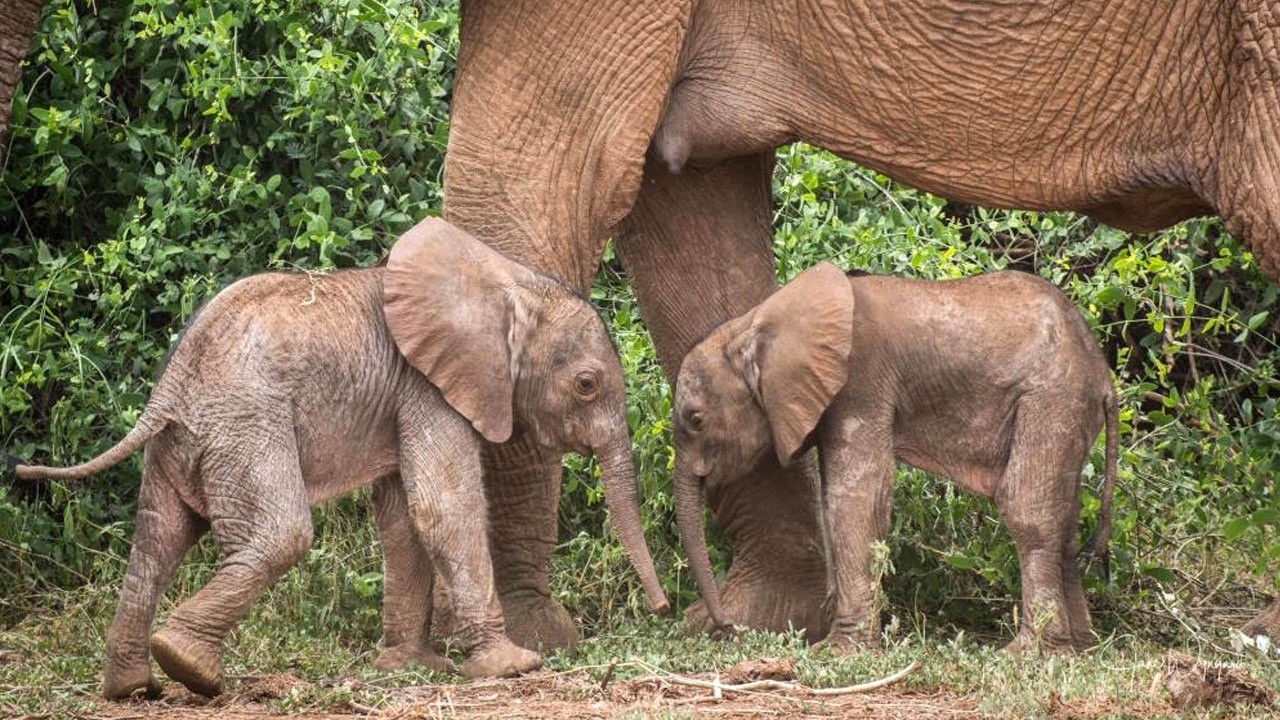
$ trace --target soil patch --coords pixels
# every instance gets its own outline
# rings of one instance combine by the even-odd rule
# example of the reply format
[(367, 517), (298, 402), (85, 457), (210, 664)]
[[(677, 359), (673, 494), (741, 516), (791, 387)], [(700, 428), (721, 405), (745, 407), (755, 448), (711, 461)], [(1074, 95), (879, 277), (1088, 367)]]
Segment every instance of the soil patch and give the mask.
[[(421, 718), (501, 718), (505, 720), (668, 716), (720, 718), (837, 717), (914, 720), (983, 718), (975, 697), (940, 691), (915, 691), (892, 685), (862, 694), (815, 696), (804, 688), (740, 692), (685, 684), (690, 680), (729, 685), (761, 680), (789, 681), (793, 675), (787, 659), (766, 659), (740, 664), (718, 677), (708, 674), (684, 676), (658, 675), (602, 682), (581, 669), (562, 672), (542, 671), (513, 679), (386, 689), (356, 680), (341, 681), (347, 699), (335, 700), (331, 707), (316, 710), (315, 693), (327, 690), (290, 674), (238, 678), (224, 696), (211, 700), (192, 694), (172, 682), (159, 700), (122, 703), (99, 702), (95, 710), (79, 717), (106, 720), (168, 720), (178, 718), (224, 718), (228, 720), (287, 717), (315, 720), (349, 719), (410, 720)], [(1162, 703), (1127, 708), (1107, 701), (1065, 702), (1050, 696), (1042, 707), (1053, 718), (1084, 720), (1119, 714), (1150, 716), (1170, 713), (1174, 708)], [(299, 704), (313, 709), (289, 708), (282, 698), (312, 696)]]

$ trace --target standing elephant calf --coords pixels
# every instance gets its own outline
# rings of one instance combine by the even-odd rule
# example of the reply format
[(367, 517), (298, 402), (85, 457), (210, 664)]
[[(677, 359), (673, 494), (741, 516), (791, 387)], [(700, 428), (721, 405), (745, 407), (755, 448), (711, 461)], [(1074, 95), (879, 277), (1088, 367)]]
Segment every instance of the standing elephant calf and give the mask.
[[(426, 219), (397, 240), (386, 266), (321, 275), (269, 273), (242, 279), (216, 296), (189, 324), (137, 424), (118, 445), (85, 464), (65, 469), (18, 465), (19, 478), (75, 479), (103, 470), (145, 446), (136, 530), (121, 598), (109, 635), (103, 692), (111, 698), (157, 688), (148, 663), (148, 648), (166, 673), (196, 692), (212, 696), (222, 690), (221, 642), (262, 592), (298, 561), (312, 543), (311, 506), (377, 481), (381, 493), (396, 493), (452, 598), (457, 639), (470, 654), (461, 671), (470, 676), (507, 675), (535, 668), (541, 658), (507, 639), (490, 559), (480, 456), (481, 439), (500, 443), (523, 426), (548, 450), (598, 453), (607, 501), (623, 544), (656, 610), (667, 605), (642, 536), (626, 420), (622, 370), (604, 325), (589, 304), (561, 283), (516, 264), (441, 219)], [(211, 526), (222, 560), (210, 582), (179, 606), (147, 645), (156, 605), (188, 548)], [(449, 665), (424, 644), (403, 651), (438, 669)], [(387, 547), (387, 584), (398, 571)]]
[(1078, 311), (1053, 286), (1027, 273), (1003, 272), (954, 281), (934, 282), (844, 273), (827, 262), (805, 272), (748, 313), (718, 327), (685, 357), (678, 377), (675, 402), (676, 502), (680, 530), (695, 577), (715, 624), (728, 626), (711, 573), (701, 523), (700, 489), (742, 477), (772, 448), (784, 465), (814, 443), (819, 448), (826, 522), (834, 581), (835, 613), (826, 642), (835, 646), (873, 641), (880, 635), (870, 548), (888, 532), (895, 457), (917, 468), (942, 475), (973, 492), (993, 498), (1016, 543), (1021, 563), (1022, 625), (1011, 651), (1039, 642), (1047, 649), (1079, 649), (1091, 644), (1090, 620), (1074, 556), (1081, 467), (1104, 421), (1107, 427), (1104, 493), (1094, 552), (1104, 553), (1109, 534), (1116, 451), (1116, 401), (1107, 364)]

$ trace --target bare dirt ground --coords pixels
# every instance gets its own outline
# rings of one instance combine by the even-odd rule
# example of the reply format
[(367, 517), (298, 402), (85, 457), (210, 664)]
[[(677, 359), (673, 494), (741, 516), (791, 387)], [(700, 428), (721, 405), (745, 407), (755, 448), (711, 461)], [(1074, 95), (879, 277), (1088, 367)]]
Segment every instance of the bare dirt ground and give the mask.
[[(172, 683), (159, 700), (99, 704), (97, 710), (78, 717), (106, 720), (155, 720), (175, 718), (216, 718), (232, 720), (285, 717), (309, 720), (355, 718), (407, 720), (417, 718), (501, 718), (508, 719), (650, 717), (762, 718), (785, 717), (851, 717), (889, 720), (961, 719), (989, 717), (977, 711), (977, 698), (942, 691), (920, 692), (889, 686), (865, 693), (815, 697), (808, 689), (767, 689), (738, 692), (682, 684), (686, 680), (713, 682), (712, 676), (653, 676), (603, 683), (578, 670), (561, 673), (544, 671), (515, 679), (403, 688), (383, 693), (377, 707), (350, 698), (324, 710), (290, 711), (274, 702), (309, 684), (293, 675), (283, 674), (241, 679), (230, 692), (212, 701), (191, 694)], [(1111, 716), (1158, 716), (1177, 712), (1169, 704), (1157, 703), (1121, 707), (1108, 702), (1062, 703), (1052, 697), (1042, 709), (1050, 717), (1077, 720)], [(354, 699), (362, 697), (361, 683), (351, 680), (344, 686)]]
[(796, 716), (925, 719), (979, 718), (973, 699), (941, 693), (916, 693), (887, 688), (868, 694), (818, 698), (792, 692), (724, 692), (716, 699), (712, 690), (679, 685), (654, 677), (613, 682), (601, 690), (601, 683), (580, 673), (560, 674), (545, 672), (516, 679), (402, 689), (392, 700), (377, 708), (350, 701), (346, 706), (294, 715), (263, 702), (286, 694), (301, 681), (289, 675), (268, 676), (245, 683), (238, 691), (210, 701), (173, 688), (161, 699), (120, 704), (101, 703), (100, 712), (82, 717), (118, 720), (153, 720), (173, 718), (222, 718), (233, 720), (290, 716), (310, 719), (351, 718), (409, 719), (414, 718), (611, 718), (621, 716), (647, 717), (653, 715), (728, 718), (763, 718)]
[[(212, 700), (192, 694), (176, 683), (169, 683), (160, 699), (112, 703), (95, 698), (77, 711), (21, 716), (20, 720), (70, 716), (87, 720), (163, 720), (182, 718), (240, 720), (289, 717), (313, 720), (347, 718), (395, 720), (461, 718), (543, 719), (547, 718), (684, 717), (729, 718), (820, 717), (917, 720), (1010, 717), (1008, 711), (992, 716), (979, 711), (979, 698), (942, 689), (921, 690), (904, 687), (900, 682), (920, 667), (917, 661), (893, 674), (861, 685), (817, 690), (795, 683), (793, 658), (766, 658), (742, 662), (720, 675), (676, 675), (637, 661), (625, 664), (655, 673), (627, 679), (612, 679), (617, 664), (557, 672), (545, 670), (514, 679), (387, 688), (352, 679), (313, 683), (290, 673), (234, 678), (226, 694)], [(1209, 710), (1211, 717), (1230, 717), (1234, 706), (1260, 709), (1248, 717), (1274, 717), (1275, 692), (1245, 673), (1225, 667), (1203, 664), (1190, 656), (1169, 652), (1164, 670), (1151, 679), (1150, 701), (1117, 702), (1106, 699), (1063, 701), (1055, 691), (1030, 710), (1031, 715), (1059, 720), (1092, 720), (1105, 717), (1167, 717), (1189, 709)]]

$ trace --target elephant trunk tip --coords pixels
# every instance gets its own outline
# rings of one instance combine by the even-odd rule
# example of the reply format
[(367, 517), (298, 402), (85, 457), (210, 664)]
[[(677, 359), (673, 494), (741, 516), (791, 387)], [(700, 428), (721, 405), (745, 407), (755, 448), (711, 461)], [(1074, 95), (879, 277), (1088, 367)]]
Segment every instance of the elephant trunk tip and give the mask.
[(28, 463), (25, 459), (7, 452), (4, 456), (4, 465), (12, 474), (15, 479), (27, 479), (25, 476)]

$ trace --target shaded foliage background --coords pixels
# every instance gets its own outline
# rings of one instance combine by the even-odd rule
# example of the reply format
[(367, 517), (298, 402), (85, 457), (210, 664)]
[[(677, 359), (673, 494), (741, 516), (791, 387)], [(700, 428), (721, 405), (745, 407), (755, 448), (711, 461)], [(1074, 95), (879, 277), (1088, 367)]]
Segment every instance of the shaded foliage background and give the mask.
[[(170, 343), (198, 305), (235, 278), (267, 268), (323, 269), (372, 263), (413, 220), (440, 210), (440, 168), (447, 138), (447, 105), (457, 43), (457, 7), (423, 0), (130, 0), (112, 4), (50, 0), (15, 101), (0, 189), (0, 448), (58, 464), (85, 459), (112, 445), (136, 420)], [(1069, 292), (1104, 343), (1123, 394), (1121, 473), (1111, 582), (1087, 575), (1102, 628), (1178, 641), (1240, 622), (1273, 586), (1263, 569), (1280, 554), (1275, 486), (1280, 428), (1276, 361), (1277, 289), (1214, 221), (1189, 222), (1157, 235), (1131, 236), (1067, 213), (995, 211), (951, 204), (802, 145), (781, 150), (775, 178), (775, 252), (781, 281), (822, 259), (879, 272), (948, 279), (1009, 266), (1041, 274)], [(896, 495), (887, 592), (898, 630), (1007, 632), (1018, 580), (1016, 554), (990, 503), (915, 471), (902, 471)], [(0, 624), (11, 624), (49, 603), (83, 603), (100, 633), (127, 554), (140, 457), (79, 486), (0, 487)], [(359, 495), (316, 510), (317, 545), (257, 608), (254, 623), (281, 622), (358, 645), (376, 641), (381, 575), (368, 503)], [(676, 541), (670, 498), (669, 393), (619, 262), (609, 251), (591, 296), (610, 321), (628, 374), (631, 428), (642, 482), (647, 533), (669, 590), (684, 604), (694, 597)], [(590, 627), (641, 611), (643, 596), (607, 526), (595, 467), (570, 456), (561, 508), (561, 546), (554, 559), (553, 592)], [(207, 538), (185, 566), (169, 598), (184, 596), (208, 576), (217, 553)], [(1100, 445), (1084, 474), (1091, 488), (1101, 468)], [(1086, 493), (1086, 526), (1097, 516), (1097, 498)]]

